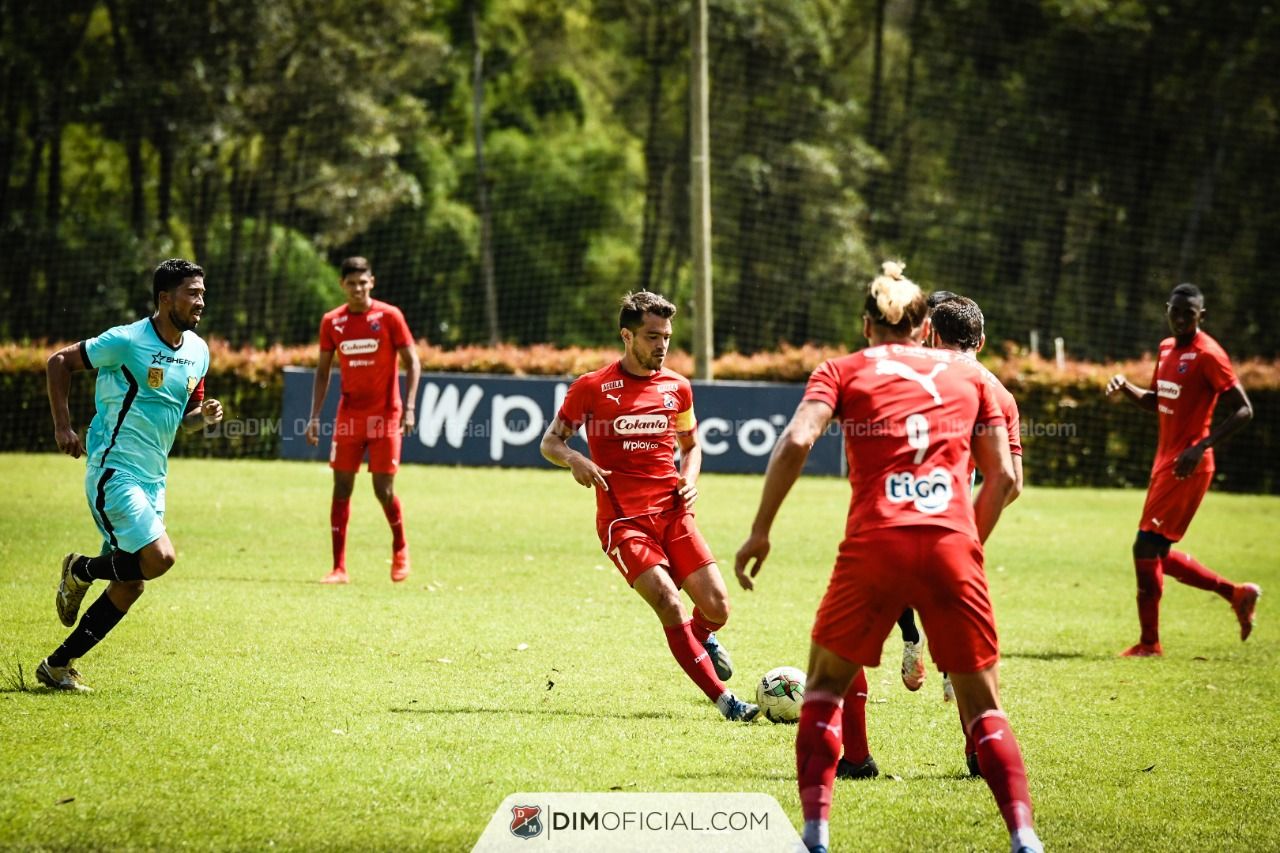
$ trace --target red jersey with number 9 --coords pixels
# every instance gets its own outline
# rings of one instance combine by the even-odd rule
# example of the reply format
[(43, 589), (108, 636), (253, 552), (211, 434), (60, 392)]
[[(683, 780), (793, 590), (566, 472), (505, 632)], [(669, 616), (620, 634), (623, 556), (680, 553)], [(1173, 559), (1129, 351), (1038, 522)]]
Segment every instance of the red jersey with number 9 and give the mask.
[(625, 372), (620, 361), (580, 377), (570, 386), (557, 417), (570, 428), (586, 427), (586, 436), (592, 462), (611, 473), (607, 478), (609, 490), (596, 489), (598, 519), (628, 518), (667, 511), (675, 507), (679, 476), (674, 460), (677, 433), (690, 433), (696, 428), (691, 385), (686, 378), (664, 368), (645, 378)]
[(943, 526), (978, 537), (968, 488), (972, 436), (976, 427), (1004, 428), (1005, 420), (991, 385), (983, 377), (979, 367), (970, 357), (950, 350), (893, 344), (873, 347), (822, 363), (812, 374), (803, 398), (829, 404), (839, 422), (844, 436), (852, 494), (845, 537), (876, 528), (919, 525)]

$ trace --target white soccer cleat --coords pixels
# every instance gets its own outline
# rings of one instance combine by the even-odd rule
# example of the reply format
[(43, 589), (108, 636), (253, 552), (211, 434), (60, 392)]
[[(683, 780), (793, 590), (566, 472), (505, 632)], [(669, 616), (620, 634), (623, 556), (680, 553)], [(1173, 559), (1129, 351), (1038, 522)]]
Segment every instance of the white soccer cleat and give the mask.
[(924, 646), (923, 636), (920, 641), (915, 643), (904, 642), (901, 671), (902, 680), (907, 689), (911, 691), (918, 691), (924, 682), (926, 675), (923, 658)]
[(66, 627), (72, 627), (75, 623), (82, 601), (92, 582), (82, 581), (74, 576), (71, 570), (73, 565), (83, 556), (73, 552), (66, 555), (63, 560), (60, 580), (55, 601), (57, 614), (61, 623)]
[(46, 659), (41, 661), (36, 670), (37, 680), (46, 687), (55, 690), (73, 692), (92, 692), (92, 688), (83, 682), (82, 676), (73, 666), (55, 667), (50, 665)]
[(948, 674), (944, 673), (942, 687), (943, 700), (946, 704), (955, 702), (955, 692), (950, 678)]

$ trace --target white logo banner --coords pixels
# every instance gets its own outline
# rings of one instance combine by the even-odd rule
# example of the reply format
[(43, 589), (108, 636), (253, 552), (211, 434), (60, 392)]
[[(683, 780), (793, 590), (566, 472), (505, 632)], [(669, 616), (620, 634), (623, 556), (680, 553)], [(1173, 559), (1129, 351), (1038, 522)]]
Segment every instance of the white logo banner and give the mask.
[(535, 853), (618, 853), (662, 850), (666, 853), (706, 853), (710, 851), (789, 853), (801, 848), (799, 836), (774, 797), (757, 793), (522, 793), (505, 798), (473, 849), (473, 853), (506, 853), (513, 850)]

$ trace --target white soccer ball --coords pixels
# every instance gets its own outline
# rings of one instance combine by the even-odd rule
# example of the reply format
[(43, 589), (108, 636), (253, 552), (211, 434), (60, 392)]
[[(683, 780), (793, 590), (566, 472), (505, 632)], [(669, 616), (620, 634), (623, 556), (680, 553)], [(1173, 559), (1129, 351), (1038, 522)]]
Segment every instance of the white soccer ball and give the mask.
[(781, 666), (770, 670), (757, 682), (756, 699), (764, 716), (773, 723), (794, 723), (798, 721), (805, 690), (805, 673), (796, 667), (788, 666)]

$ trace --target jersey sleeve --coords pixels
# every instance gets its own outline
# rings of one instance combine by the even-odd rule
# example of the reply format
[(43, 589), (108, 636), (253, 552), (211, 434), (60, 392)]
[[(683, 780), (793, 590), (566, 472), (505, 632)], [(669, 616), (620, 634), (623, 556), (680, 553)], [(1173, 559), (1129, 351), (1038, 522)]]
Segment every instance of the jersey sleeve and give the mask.
[(116, 326), (95, 337), (81, 342), (80, 351), (86, 366), (91, 369), (113, 367), (123, 364), (132, 343), (130, 326)]
[(977, 382), (979, 391), (979, 405), (975, 422), (978, 426), (989, 426), (1002, 425), (1007, 426), (1007, 421), (998, 399), (994, 388), (979, 377)]
[(319, 332), (319, 344), (321, 352), (334, 352), (337, 348), (337, 344), (333, 335), (331, 319), (326, 315), (321, 321)]
[(1205, 352), (1204, 373), (1205, 379), (1216, 393), (1224, 392), (1238, 383), (1238, 379), (1225, 352), (1221, 349), (1216, 347)]
[(686, 381), (679, 386), (677, 397), (678, 403), (680, 408), (674, 420), (675, 432), (683, 434), (693, 432), (697, 424), (693, 402), (693, 396), (691, 384)]
[(806, 386), (803, 401), (813, 400), (825, 403), (835, 412), (839, 412), (839, 403), (842, 385), (838, 368), (833, 361), (828, 360), (815, 369), (811, 375)]
[(1006, 390), (1005, 394), (1004, 413), (1009, 439), (1009, 448), (1011, 455), (1022, 456), (1023, 452), (1020, 435), (1020, 415), (1015, 399)]
[(389, 313), (392, 318), (389, 329), (390, 339), (393, 347), (398, 350), (405, 347), (412, 346), (414, 342), (410, 331), (402, 312), (396, 307)]
[(572, 383), (567, 392), (557, 416), (563, 423), (576, 431), (583, 424), (590, 412), (592, 399), (591, 390), (590, 374), (580, 377)]
[(203, 402), (205, 395), (205, 379), (202, 377), (198, 382), (195, 388), (189, 395), (188, 401), (184, 410), (185, 413), (190, 413)]

